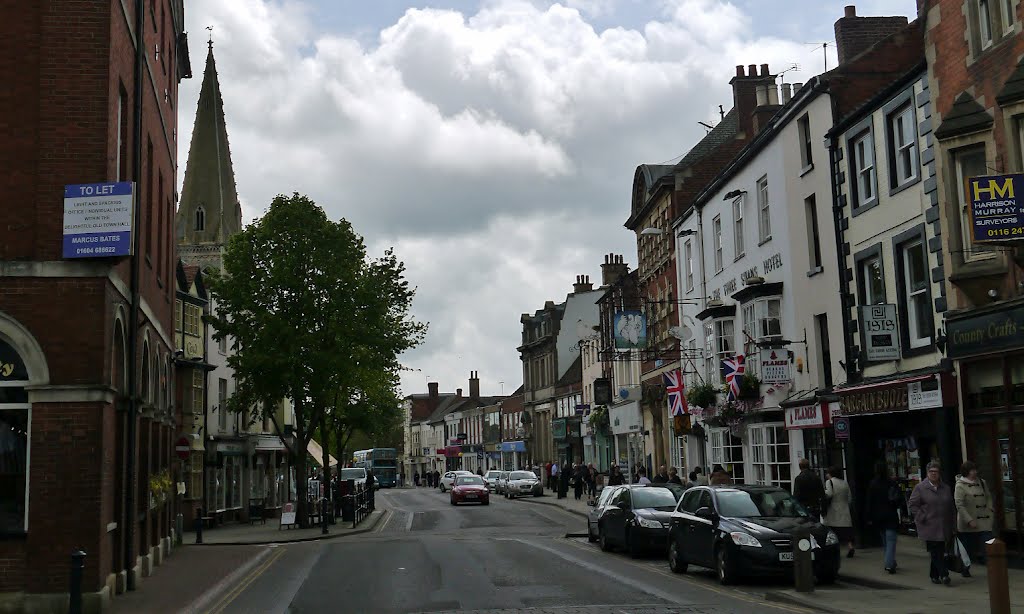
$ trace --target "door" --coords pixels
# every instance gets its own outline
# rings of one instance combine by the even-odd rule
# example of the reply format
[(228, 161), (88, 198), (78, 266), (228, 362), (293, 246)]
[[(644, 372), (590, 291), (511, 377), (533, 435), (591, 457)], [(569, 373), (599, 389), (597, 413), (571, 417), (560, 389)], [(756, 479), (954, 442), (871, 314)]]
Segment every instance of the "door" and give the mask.
[[(690, 551), (694, 553), (694, 562), (707, 567), (713, 567), (715, 563), (713, 550), (715, 529), (715, 524), (711, 519), (699, 517), (695, 513), (692, 517), (692, 530), (690, 534)], [(715, 510), (710, 489), (704, 488), (699, 490), (700, 494), (695, 512), (704, 508)]]
[(673, 515), (670, 527), (670, 539), (675, 541), (678, 550), (686, 561), (697, 562), (692, 546), (692, 534), (695, 522), (693, 515), (700, 499), (700, 490), (692, 489), (684, 493), (677, 508), (678, 514)]
[(616, 494), (611, 504), (605, 512), (604, 517), (604, 529), (607, 537), (612, 543), (619, 544), (624, 544), (624, 539), (625, 523), (627, 515), (631, 510), (631, 504), (629, 488), (622, 488)]
[(967, 425), (968, 458), (977, 462), (980, 477), (985, 480), (992, 492), (995, 510), (995, 534), (1000, 535), (1009, 550), (1015, 550), (1019, 553), (1024, 552), (1024, 500), (1024, 484), (1021, 479), (1024, 468), (1024, 417), (1003, 417)]

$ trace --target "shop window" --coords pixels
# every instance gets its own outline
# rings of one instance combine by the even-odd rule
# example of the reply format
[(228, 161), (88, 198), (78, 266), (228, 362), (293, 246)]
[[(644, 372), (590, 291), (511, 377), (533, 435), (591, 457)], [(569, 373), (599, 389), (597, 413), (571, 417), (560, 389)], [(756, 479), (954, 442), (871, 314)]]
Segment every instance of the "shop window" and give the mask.
[(723, 271), (723, 248), (722, 225), (720, 216), (715, 216), (712, 223), (713, 233), (714, 266), (717, 273)]
[(758, 179), (757, 186), (758, 220), (759, 236), (759, 243), (765, 243), (771, 239), (770, 207), (767, 176)]
[(27, 372), (20, 358), (10, 345), (0, 341), (0, 362), (5, 368), (0, 371), (0, 379), (5, 383), (0, 389), (0, 534), (27, 532), (27, 497), (30, 406), (24, 386), (28, 384)]
[(718, 464), (725, 468), (732, 476), (734, 483), (744, 484), (744, 468), (743, 445), (742, 441), (731, 433), (728, 428), (715, 428), (708, 431), (710, 450), (710, 461), (712, 465)]
[(957, 184), (957, 198), (959, 203), (962, 256), (965, 261), (994, 257), (995, 253), (989, 247), (974, 244), (971, 220), (968, 178), (988, 175), (985, 146), (983, 144), (958, 150), (953, 153)]
[(865, 207), (875, 204), (877, 200), (876, 189), (876, 174), (874, 160), (874, 148), (872, 135), (869, 129), (851, 141), (851, 154), (852, 176), (854, 192), (854, 209)]
[(966, 376), (966, 395), (965, 402), (968, 409), (1000, 409), (1006, 406), (1006, 392), (1004, 384), (1002, 359), (997, 358), (966, 363), (964, 371)]
[(743, 197), (741, 196), (733, 200), (732, 206), (733, 210), (734, 228), (734, 258), (738, 259), (743, 256), (745, 251), (744, 236), (743, 203)]
[(749, 432), (751, 448), (751, 463), (753, 483), (765, 485), (779, 486), (787, 490), (791, 489), (791, 467), (789, 453), (788, 434), (783, 424), (758, 424), (749, 426)]
[(1017, 356), (1009, 359), (1008, 358), (1009, 378), (1011, 401), (1012, 405), (1024, 405), (1024, 356)]

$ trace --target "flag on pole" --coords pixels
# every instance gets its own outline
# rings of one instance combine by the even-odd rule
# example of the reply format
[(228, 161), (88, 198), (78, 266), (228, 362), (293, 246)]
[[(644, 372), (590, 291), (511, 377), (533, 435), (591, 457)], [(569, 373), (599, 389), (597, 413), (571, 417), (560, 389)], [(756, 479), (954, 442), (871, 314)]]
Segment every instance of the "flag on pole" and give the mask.
[(739, 398), (740, 390), (740, 382), (745, 370), (744, 355), (738, 354), (732, 359), (727, 359), (722, 361), (722, 371), (728, 388), (727, 397), (727, 401), (734, 401)]
[(689, 413), (685, 393), (685, 387), (680, 369), (675, 369), (663, 374), (666, 389), (669, 414), (673, 416), (681, 416)]

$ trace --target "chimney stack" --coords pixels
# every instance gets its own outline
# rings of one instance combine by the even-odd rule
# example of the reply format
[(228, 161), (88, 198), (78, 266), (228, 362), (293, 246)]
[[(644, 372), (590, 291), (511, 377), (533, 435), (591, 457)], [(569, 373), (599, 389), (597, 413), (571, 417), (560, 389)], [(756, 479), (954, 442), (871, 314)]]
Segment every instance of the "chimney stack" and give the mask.
[(781, 87), (782, 87), (782, 104), (787, 104), (791, 100), (792, 96), (792, 88), (791, 84), (783, 83)]
[(844, 8), (844, 16), (835, 22), (834, 28), (839, 64), (844, 64), (865, 51), (877, 43), (902, 30), (908, 26), (908, 18), (903, 16), (861, 17), (856, 16), (856, 8), (853, 4)]
[(428, 405), (430, 408), (431, 414), (436, 409), (440, 402), (437, 382), (428, 382)]
[(471, 371), (469, 382), (469, 394), (471, 399), (479, 399), (480, 395), (480, 387), (479, 383), (478, 372), (474, 371)]
[(573, 293), (589, 292), (594, 288), (590, 281), (589, 276), (585, 275), (577, 275), (573, 288)]
[[(629, 273), (629, 266), (623, 262), (623, 255), (607, 254), (601, 267), (602, 271), (602, 286), (609, 286), (614, 284)], [(588, 277), (586, 283), (590, 282)]]
[(461, 398), (462, 396), (463, 389), (461, 388), (457, 388), (456, 391), (456, 397)]
[(755, 115), (759, 107), (771, 104), (773, 97), (777, 105), (778, 93), (770, 94), (769, 91), (776, 88), (776, 75), (772, 74), (768, 64), (762, 64), (759, 72), (757, 64), (750, 64), (745, 72), (743, 65), (736, 65), (736, 74), (730, 82), (733, 88), (733, 104), (739, 124), (739, 130), (744, 138), (752, 138), (764, 122), (755, 123)]

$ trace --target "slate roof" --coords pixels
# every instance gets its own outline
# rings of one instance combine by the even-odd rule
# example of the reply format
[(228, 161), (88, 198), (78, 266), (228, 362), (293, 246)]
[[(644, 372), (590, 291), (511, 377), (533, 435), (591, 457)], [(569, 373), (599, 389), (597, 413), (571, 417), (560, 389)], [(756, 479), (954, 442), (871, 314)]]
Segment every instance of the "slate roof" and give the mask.
[(679, 162), (674, 165), (674, 170), (683, 170), (697, 163), (723, 145), (734, 140), (739, 129), (738, 114), (734, 107), (723, 117), (721, 121), (694, 146)]
[(935, 137), (939, 139), (986, 130), (992, 126), (993, 118), (969, 93), (963, 92), (956, 99), (949, 113), (944, 116), (941, 124), (935, 131)]
[(1003, 88), (996, 98), (997, 103), (1003, 106), (1024, 99), (1024, 59), (1023, 57), (1004, 84)]

